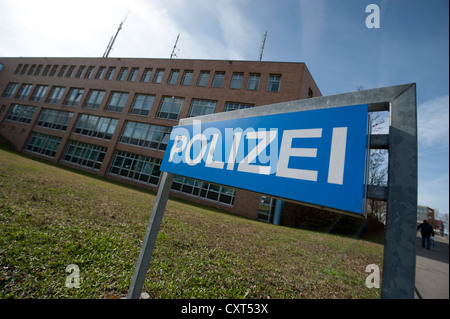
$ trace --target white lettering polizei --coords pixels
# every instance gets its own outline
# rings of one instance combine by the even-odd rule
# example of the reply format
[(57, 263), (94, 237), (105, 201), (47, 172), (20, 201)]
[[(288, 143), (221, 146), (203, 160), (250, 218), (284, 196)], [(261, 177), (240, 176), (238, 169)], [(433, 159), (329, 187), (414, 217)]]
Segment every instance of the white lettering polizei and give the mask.
[(214, 152), (215, 152), (219, 136), (219, 134), (213, 134), (206, 160), (205, 165), (205, 167), (217, 168), (218, 169), (223, 169), (224, 165), (224, 162), (220, 161), (215, 161), (213, 160)]
[[(187, 164), (192, 166), (197, 164), (200, 163), (206, 151), (206, 148), (208, 144), (206, 137), (202, 134), (197, 134), (190, 140), (186, 147), (185, 156), (185, 160)], [(199, 153), (196, 158), (191, 159), (190, 155), (192, 146), (196, 140), (200, 140), (201, 142), (201, 148)]]
[(312, 181), (317, 181), (317, 176), (318, 172), (313, 170), (298, 169), (288, 168), (289, 158), (292, 157), (310, 157), (315, 158), (317, 155), (317, 148), (292, 148), (292, 140), (295, 138), (320, 138), (322, 135), (322, 129), (310, 129), (284, 130), (281, 144), (277, 169), (276, 176)]
[(344, 174), (345, 158), (347, 138), (347, 127), (337, 127), (333, 128), (333, 132), (332, 139), (330, 156), (329, 165), (328, 178), (327, 182), (330, 183), (343, 185)]
[[(204, 134), (195, 134), (190, 141), (187, 135), (177, 135), (174, 139), (174, 143), (170, 151), (169, 161), (177, 164), (181, 161), (191, 166), (199, 165), (205, 157), (204, 167), (220, 169), (233, 170), (238, 163), (237, 171), (263, 175), (270, 175), (273, 171), (269, 160), (269, 165), (259, 165), (266, 162), (261, 160), (260, 156), (265, 149), (271, 148), (269, 159), (278, 158), (275, 176), (280, 177), (317, 182), (319, 172), (315, 170), (294, 168), (289, 168), (289, 162), (291, 157), (317, 158), (318, 148), (302, 148), (292, 147), (293, 139), (322, 138), (322, 128), (306, 129), (284, 130), (281, 140), (281, 144), (278, 154), (276, 154), (278, 130), (240, 132), (236, 132), (228, 138), (233, 138), (226, 161), (222, 157), (222, 144), (228, 145), (222, 141), (220, 132), (211, 134), (210, 142)], [(327, 182), (331, 184), (343, 185), (346, 154), (347, 136), (348, 127), (333, 127), (330, 149), (330, 156), (328, 162), (328, 171)], [(249, 148), (246, 156), (242, 155), (244, 144), (241, 140), (243, 134), (253, 145)], [(259, 157), (258, 165), (255, 160)], [(244, 157), (241, 161), (240, 156)]]
[(262, 139), (248, 154), (238, 165), (238, 171), (253, 173), (264, 175), (270, 175), (271, 170), (271, 166), (255, 165), (250, 165), (250, 163), (254, 161), (261, 152), (265, 150), (268, 145), (277, 137), (277, 131), (272, 130), (268, 131), (248, 132), (247, 135), (247, 139)]

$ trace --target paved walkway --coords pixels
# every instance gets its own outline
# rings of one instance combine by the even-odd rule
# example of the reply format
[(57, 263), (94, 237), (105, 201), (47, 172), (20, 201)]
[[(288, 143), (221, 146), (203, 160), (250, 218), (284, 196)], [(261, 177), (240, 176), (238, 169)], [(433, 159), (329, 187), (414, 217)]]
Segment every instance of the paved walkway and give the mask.
[(437, 245), (434, 249), (432, 246), (429, 250), (422, 248), (421, 241), (421, 236), (419, 232), (416, 241), (416, 269), (415, 292), (415, 299), (449, 299), (449, 237), (433, 236)]

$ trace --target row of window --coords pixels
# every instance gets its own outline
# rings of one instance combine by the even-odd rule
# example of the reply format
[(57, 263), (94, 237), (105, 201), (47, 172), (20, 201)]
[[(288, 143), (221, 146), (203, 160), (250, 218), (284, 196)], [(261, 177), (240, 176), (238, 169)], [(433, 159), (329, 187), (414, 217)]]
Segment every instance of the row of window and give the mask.
[[(184, 102), (184, 98), (171, 96), (163, 96), (156, 117), (164, 119), (178, 120)], [(141, 94), (136, 94), (129, 113), (135, 115), (144, 116), (148, 116), (153, 105), (155, 95)], [(191, 108), (188, 116), (192, 117), (214, 113), (217, 105), (217, 101), (211, 100), (193, 99), (191, 103)], [(111, 92), (109, 100), (105, 108), (106, 111), (118, 113), (122, 112), (129, 97), (129, 93), (123, 92)], [(106, 91), (98, 90), (90, 90), (83, 107), (89, 109), (99, 109)], [(85, 90), (72, 87), (63, 105), (73, 106), (77, 107)], [(55, 104), (59, 103), (65, 89), (64, 87), (53, 87), (46, 100), (46, 103)], [(253, 104), (233, 102), (226, 102), (225, 107), (225, 111), (253, 107)], [(46, 90), (46, 86), (39, 85), (36, 89), (30, 100), (38, 102), (42, 100)], [(11, 93), (16, 83), (10, 83), (3, 97), (11, 97)]]
[[(59, 69), (59, 65), (52, 65), (34, 64), (19, 64), (14, 73), (16, 74), (39, 75), (53, 77), (53, 76), (70, 78), (75, 75), (75, 78), (115, 80), (122, 81), (126, 80), (132, 82), (136, 81), (139, 72), (139, 68), (133, 67), (129, 69), (128, 67), (121, 67), (117, 74), (114, 66), (108, 68), (101, 66), (94, 72), (96, 66), (79, 66), (77, 70), (75, 65), (62, 65)], [(161, 83), (166, 69), (156, 69), (155, 73), (152, 77), (153, 68), (145, 68), (140, 80), (142, 82), (149, 82), (151, 78), (153, 83)], [(281, 81), (281, 75), (274, 74), (270, 74), (266, 90), (272, 92), (279, 92)], [(249, 73), (246, 90), (259, 90), (261, 75), (260, 73)], [(244, 72), (233, 72), (231, 81), (229, 87), (233, 89), (241, 89), (244, 77)], [(214, 74), (211, 87), (216, 88), (222, 88), (224, 83), (225, 75), (225, 71), (216, 71)], [(204, 70), (200, 72), (197, 81), (197, 86), (202, 87), (206, 87), (210, 76), (211, 71)], [(182, 78), (180, 80), (180, 85), (191, 85), (194, 70), (184, 70)], [(168, 78), (167, 83), (173, 85), (177, 84), (181, 71), (177, 69), (172, 69)]]
[[(184, 102), (184, 98), (171, 96), (163, 96), (156, 117), (163, 119), (178, 120)], [(152, 107), (156, 95), (142, 94), (136, 93), (129, 113), (135, 115), (144, 116), (148, 116)], [(193, 99), (188, 117), (192, 117), (214, 113), (217, 105), (217, 101), (197, 99)], [(118, 113), (122, 112), (129, 97), (129, 93), (112, 91), (105, 108), (106, 111)], [(99, 109), (105, 95), (106, 91), (91, 89), (82, 107), (89, 109)], [(76, 88), (71, 88), (63, 104), (69, 106), (77, 107), (84, 93), (84, 89)], [(54, 104), (59, 103), (65, 91), (65, 87), (54, 86), (45, 100), (47, 103)], [(31, 101), (39, 102), (43, 100), (49, 86), (43, 85), (37, 85), (33, 93), (30, 98)], [(225, 111), (253, 107), (253, 104), (230, 102), (226, 102)], [(31, 91), (31, 84), (23, 84), (16, 96), (16, 99), (25, 99)], [(17, 83), (10, 83), (2, 96), (9, 98), (13, 97), (18, 85)]]
[[(127, 144), (150, 149), (165, 151), (170, 136), (171, 128), (162, 126), (136, 122), (132, 121), (127, 121), (124, 126), (123, 132), (119, 139), (120, 143)], [(81, 114), (74, 128), (73, 133), (106, 140), (111, 140), (119, 121), (117, 119), (85, 114)], [(67, 130), (74, 113), (66, 111), (47, 109), (43, 109), (39, 118), (36, 123), (37, 126), (63, 131)], [(23, 123), (30, 123), (32, 117), (37, 107), (15, 104), (11, 109), (7, 116), (7, 120)]]
[[(161, 160), (159, 159), (124, 151), (116, 150), (109, 169), (109, 174), (121, 177), (146, 184), (157, 185), (161, 174), (160, 170)], [(174, 177), (172, 189), (178, 191), (185, 193), (191, 196), (198, 197), (230, 205), (234, 204), (235, 193), (234, 189), (195, 180), (179, 176)], [(89, 168), (99, 170), (102, 164), (106, 154), (107, 148), (91, 144), (70, 140), (66, 149), (62, 157), (62, 161)], [(61, 142), (61, 138), (38, 132), (33, 132), (26, 149), (31, 152), (43, 155), (50, 157), (54, 157)]]

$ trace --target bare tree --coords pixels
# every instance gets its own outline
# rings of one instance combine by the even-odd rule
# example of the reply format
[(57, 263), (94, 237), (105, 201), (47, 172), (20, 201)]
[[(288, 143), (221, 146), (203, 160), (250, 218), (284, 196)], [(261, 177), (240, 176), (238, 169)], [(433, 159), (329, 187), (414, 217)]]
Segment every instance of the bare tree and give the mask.
[[(387, 186), (388, 171), (387, 168), (387, 150), (371, 150), (370, 152), (369, 173), (368, 184), (376, 186)], [(370, 113), (370, 115), (372, 134), (386, 134), (388, 129), (386, 125), (387, 119), (386, 115), (381, 112)], [(379, 221), (385, 221), (386, 206), (386, 202), (370, 199), (368, 202), (368, 213), (370, 214)], [(364, 86), (358, 86), (357, 89), (359, 91), (364, 89)]]

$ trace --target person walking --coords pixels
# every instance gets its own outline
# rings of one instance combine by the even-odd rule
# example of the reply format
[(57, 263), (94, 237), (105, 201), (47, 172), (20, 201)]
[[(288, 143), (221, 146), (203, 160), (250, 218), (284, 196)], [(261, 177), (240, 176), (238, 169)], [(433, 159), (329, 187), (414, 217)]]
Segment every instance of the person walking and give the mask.
[(422, 223), (418, 225), (417, 230), (418, 232), (419, 230), (421, 231), (422, 239), (422, 247), (425, 248), (430, 249), (431, 243), (430, 237), (435, 235), (434, 229), (433, 228), (431, 224), (425, 219), (424, 218), (423, 223)]

